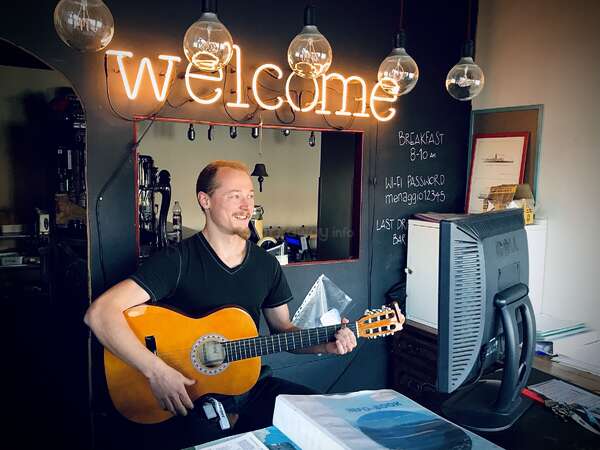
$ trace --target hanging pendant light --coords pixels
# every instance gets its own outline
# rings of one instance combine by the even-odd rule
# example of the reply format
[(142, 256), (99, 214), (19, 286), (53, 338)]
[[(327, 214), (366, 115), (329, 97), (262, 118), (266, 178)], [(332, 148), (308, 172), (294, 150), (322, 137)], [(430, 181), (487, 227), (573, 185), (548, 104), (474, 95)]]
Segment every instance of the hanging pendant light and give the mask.
[(400, 11), (399, 30), (394, 39), (394, 46), (391, 52), (383, 61), (379, 67), (378, 72), (378, 79), (383, 90), (390, 95), (399, 96), (409, 93), (415, 86), (419, 77), (419, 69), (414, 59), (405, 51), (406, 39), (406, 34), (403, 27), (404, 9), (404, 0), (400, 1)]
[(310, 5), (305, 8), (304, 19), (304, 26), (300, 33), (292, 40), (289, 46), (287, 54), (288, 62), (291, 69), (299, 76), (303, 78), (313, 79), (317, 78), (326, 73), (332, 62), (332, 50), (328, 41), (319, 31), (316, 26), (316, 8)]
[(216, 0), (203, 0), (202, 5), (202, 13), (199, 19), (190, 26), (184, 35), (183, 46), (186, 57), (195, 67), (203, 71), (214, 72), (226, 66), (231, 60), (233, 53), (233, 41), (231, 35), (227, 29), (219, 20), (216, 13)]
[(445, 83), (446, 89), (451, 96), (456, 99), (462, 101), (468, 101), (479, 95), (484, 86), (485, 78), (482, 69), (473, 61), (474, 51), (474, 43), (471, 36), (472, 5), (470, 0), (469, 0), (468, 5), (467, 36), (466, 41), (463, 46), (461, 58), (456, 65), (453, 66), (448, 73)]
[(62, 0), (56, 5), (53, 16), (55, 29), (61, 40), (67, 45), (79, 51), (86, 52), (97, 52), (107, 47), (113, 38), (114, 30), (114, 19), (108, 7), (100, 0)]
[(449, 72), (446, 78), (445, 84), (448, 92), (453, 98), (463, 101), (468, 101), (480, 94), (484, 86), (485, 80), (483, 72), (479, 66), (473, 61), (473, 41), (467, 41), (464, 45), (461, 59), (458, 62)]
[(419, 77), (419, 70), (417, 65), (413, 58), (408, 55), (405, 49), (405, 34), (404, 30), (400, 30), (396, 35), (394, 41), (394, 47), (391, 52), (384, 60), (379, 67), (378, 74), (378, 81), (380, 81), (382, 89), (390, 95), (399, 96), (409, 93), (416, 85)]

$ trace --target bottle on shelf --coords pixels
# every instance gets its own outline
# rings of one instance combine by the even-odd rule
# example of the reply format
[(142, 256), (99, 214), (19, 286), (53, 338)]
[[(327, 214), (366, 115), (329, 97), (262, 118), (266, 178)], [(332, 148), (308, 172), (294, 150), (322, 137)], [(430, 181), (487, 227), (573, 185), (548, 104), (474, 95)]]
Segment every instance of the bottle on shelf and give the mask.
[(173, 230), (176, 236), (176, 242), (181, 242), (182, 238), (182, 211), (179, 202), (175, 200), (173, 207), (172, 214), (172, 218)]

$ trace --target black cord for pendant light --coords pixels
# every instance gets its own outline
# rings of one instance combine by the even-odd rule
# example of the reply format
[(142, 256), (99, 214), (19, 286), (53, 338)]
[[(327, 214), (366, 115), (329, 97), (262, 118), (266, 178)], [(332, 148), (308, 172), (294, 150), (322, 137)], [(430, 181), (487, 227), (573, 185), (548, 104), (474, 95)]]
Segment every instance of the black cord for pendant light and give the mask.
[(472, 40), (471, 33), (471, 25), (472, 15), (471, 17), (472, 11), (472, 0), (468, 0), (468, 6), (467, 25), (467, 33), (465, 41), (469, 41)]
[(404, 8), (404, 0), (401, 0), (400, 3), (400, 13), (399, 26), (399, 30), (402, 31), (403, 29)]

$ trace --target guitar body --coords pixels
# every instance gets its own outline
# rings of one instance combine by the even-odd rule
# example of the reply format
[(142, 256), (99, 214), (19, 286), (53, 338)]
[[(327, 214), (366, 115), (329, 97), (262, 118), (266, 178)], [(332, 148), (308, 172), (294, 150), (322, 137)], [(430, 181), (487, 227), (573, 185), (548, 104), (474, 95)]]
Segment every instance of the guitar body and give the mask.
[[(236, 361), (216, 363), (212, 360), (203, 359), (206, 352), (211, 350), (210, 343), (257, 337), (257, 329), (250, 315), (240, 308), (230, 307), (224, 308), (203, 317), (195, 319), (163, 307), (148, 305), (141, 305), (129, 309), (124, 312), (127, 321), (136, 336), (144, 346), (148, 346), (148, 340), (155, 342), (157, 356), (189, 378), (196, 380), (195, 384), (186, 388), (192, 401), (206, 394), (213, 393), (229, 395), (238, 395), (246, 392), (253, 387), (259, 377), (261, 365), (260, 356)], [(150, 424), (161, 422), (173, 417), (171, 413), (162, 409), (151, 391), (150, 384), (142, 373), (105, 350), (104, 355), (105, 372), (110, 396), (115, 407), (126, 418), (137, 423)]]

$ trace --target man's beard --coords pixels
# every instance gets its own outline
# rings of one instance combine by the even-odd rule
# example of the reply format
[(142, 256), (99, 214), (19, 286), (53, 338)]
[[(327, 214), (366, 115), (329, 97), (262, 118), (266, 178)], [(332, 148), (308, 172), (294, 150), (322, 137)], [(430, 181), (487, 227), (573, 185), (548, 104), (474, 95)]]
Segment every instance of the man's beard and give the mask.
[(247, 228), (238, 229), (236, 228), (234, 232), (234, 233), (240, 237), (245, 240), (247, 240), (250, 238), (251, 232), (249, 227), (245, 227)]

